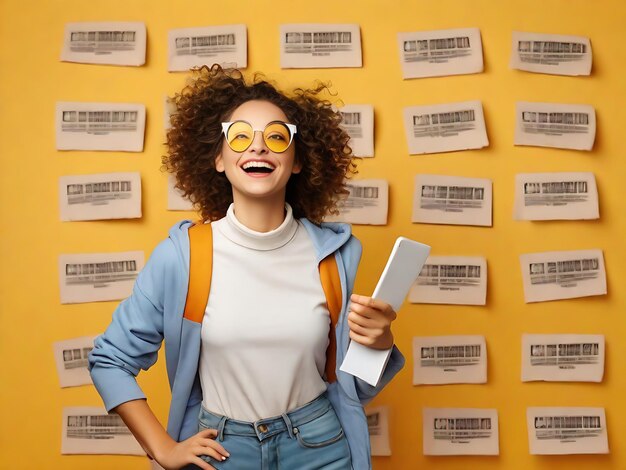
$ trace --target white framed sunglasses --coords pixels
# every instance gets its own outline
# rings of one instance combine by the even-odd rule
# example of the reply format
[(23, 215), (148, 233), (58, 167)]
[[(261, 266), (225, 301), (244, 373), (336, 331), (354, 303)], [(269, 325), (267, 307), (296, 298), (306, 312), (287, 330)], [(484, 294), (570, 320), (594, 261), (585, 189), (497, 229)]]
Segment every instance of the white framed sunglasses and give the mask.
[(266, 145), (273, 153), (283, 153), (289, 148), (297, 131), (296, 125), (279, 121), (272, 121), (267, 124), (264, 129), (254, 129), (252, 125), (246, 121), (242, 120), (238, 120), (233, 122), (223, 122), (222, 127), (226, 142), (233, 151), (240, 153), (248, 149), (252, 143), (254, 139), (255, 132), (261, 132)]

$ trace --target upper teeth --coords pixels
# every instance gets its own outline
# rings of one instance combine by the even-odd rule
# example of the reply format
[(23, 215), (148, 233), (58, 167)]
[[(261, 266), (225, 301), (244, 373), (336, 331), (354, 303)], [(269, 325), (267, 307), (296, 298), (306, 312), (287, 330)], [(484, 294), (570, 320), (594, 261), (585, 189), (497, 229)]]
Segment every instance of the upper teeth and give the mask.
[(261, 168), (262, 167), (272, 170), (276, 168), (272, 165), (266, 162), (254, 161), (248, 161), (250, 162), (246, 162), (243, 166), (244, 171), (245, 170), (252, 167), (257, 167)]

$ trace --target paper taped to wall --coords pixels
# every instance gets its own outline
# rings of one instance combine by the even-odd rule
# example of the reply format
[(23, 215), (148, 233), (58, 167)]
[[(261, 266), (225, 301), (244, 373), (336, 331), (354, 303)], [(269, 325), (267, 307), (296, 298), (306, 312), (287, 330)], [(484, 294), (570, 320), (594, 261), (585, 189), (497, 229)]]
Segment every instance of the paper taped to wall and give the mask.
[(485, 125), (481, 101), (462, 102), (423, 106), (404, 107), (404, 121), (409, 151), (411, 155), (430, 153), (437, 153), (473, 149), (479, 149), (489, 145)]
[(280, 28), (280, 60), (281, 68), (319, 68), (342, 67), (362, 67), (362, 59), (360, 29), (358, 24), (282, 24)]
[(527, 426), (528, 430), (530, 454), (535, 455), (593, 454), (604, 454), (609, 453), (605, 412), (604, 408), (564, 407), (527, 407)]
[(534, 33), (513, 31), (512, 40), (512, 47), (510, 63), (510, 68), (539, 73), (576, 76), (581, 75), (590, 75), (592, 64), (592, 51), (589, 38), (580, 36)]
[(245, 24), (234, 24), (232, 25), (199, 27), (193, 28), (173, 29), (168, 32), (168, 71), (172, 72), (179, 71), (187, 71), (193, 67), (199, 67), (205, 65), (219, 64), (224, 68), (237, 68), (241, 69), (247, 67), (247, 29)]
[(56, 102), (56, 149), (61, 150), (89, 150), (142, 152), (144, 143), (145, 115), (145, 106), (141, 104), (126, 103)]
[(542, 334), (523, 334), (522, 339), (522, 381), (563, 381), (602, 382), (604, 370), (605, 344), (604, 335)]
[(423, 455), (499, 455), (498, 418), (497, 409), (461, 408), (422, 408), (423, 422)]
[(453, 176), (418, 174), (415, 178), (414, 198), (412, 218), (412, 222), (442, 224), (492, 226), (492, 182), (488, 179), (459, 177)]
[(365, 408), (369, 434), (370, 438), (371, 452), (371, 456), (391, 456), (389, 433), (389, 406), (371, 406)]
[(130, 66), (140, 66), (145, 64), (146, 46), (146, 28), (144, 22), (78, 22), (65, 24), (64, 40), (61, 55), (61, 61), (94, 64), (100, 64)]
[(59, 189), (60, 211), (62, 221), (80, 221), (114, 219), (137, 218), (142, 217), (141, 204), (141, 181), (139, 172), (131, 173), (113, 173), (63, 176), (59, 178)]
[(479, 28), (456, 29), (398, 33), (398, 45), (404, 79), (453, 75), (479, 73), (483, 71), (483, 61), (481, 35)]
[(437, 336), (413, 337), (413, 385), (434, 384), (481, 383), (487, 383), (487, 357), (485, 336), (475, 335), (465, 336)]
[(549, 147), (590, 151), (593, 147), (596, 131), (595, 109), (591, 105), (524, 102), (516, 102), (516, 124), (514, 140), (514, 145)]
[(606, 276), (602, 250), (598, 249), (591, 250), (565, 251), (559, 251), (525, 254), (520, 255), (520, 259), (524, 289), (525, 303), (537, 302), (607, 294)]
[(350, 180), (345, 184), (350, 193), (339, 201), (338, 206), (339, 214), (326, 216), (325, 221), (333, 222), (342, 222), (355, 224), (374, 225), (383, 225), (387, 224), (388, 205), (388, 195), (389, 189), (387, 181), (382, 179), (368, 179), (364, 180)]
[(487, 281), (487, 265), (485, 257), (437, 256), (429, 256), (419, 276), (409, 292), (409, 302), (414, 303), (422, 303), (468, 305), (485, 305), (486, 301)]
[(136, 455), (146, 455), (142, 448), (125, 425), (120, 416), (114, 413), (108, 414), (104, 408), (92, 407), (67, 407), (63, 409), (62, 442), (61, 453), (65, 455), (70, 454), (113, 454)]
[(518, 220), (572, 220), (599, 219), (599, 206), (598, 193), (594, 174), (589, 172), (572, 172), (570, 173), (535, 173), (517, 174), (515, 178), (515, 191), (514, 218)]
[(131, 294), (135, 279), (144, 264), (144, 254), (140, 251), (133, 251), (129, 252), (73, 254), (63, 254), (59, 256), (59, 270), (61, 304), (116, 300), (124, 299)]
[(364, 104), (362, 105), (354, 104), (344, 106), (338, 109), (342, 117), (342, 126), (350, 136), (350, 140), (348, 144), (351, 148), (354, 156), (359, 157), (374, 157), (374, 110), (372, 105)]
[(91, 384), (92, 382), (88, 369), (88, 355), (93, 348), (94, 341), (97, 335), (70, 339), (53, 343), (54, 356), (61, 388)]

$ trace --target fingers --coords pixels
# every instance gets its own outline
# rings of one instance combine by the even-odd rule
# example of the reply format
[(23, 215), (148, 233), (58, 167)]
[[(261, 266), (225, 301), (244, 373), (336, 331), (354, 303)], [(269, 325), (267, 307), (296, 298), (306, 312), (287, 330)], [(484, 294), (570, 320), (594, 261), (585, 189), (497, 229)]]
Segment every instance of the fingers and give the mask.
[(212, 439), (200, 439), (198, 443), (204, 448), (209, 448), (215, 451), (217, 456), (215, 456), (212, 454), (207, 454), (219, 460), (225, 460), (220, 457), (226, 457), (226, 458), (230, 456), (229, 452), (220, 444), (216, 441)]
[[(349, 333), (350, 339), (365, 346), (372, 347), (376, 346), (376, 340), (372, 337), (360, 334), (351, 329)], [(379, 349), (384, 349), (382, 348), (376, 348)]]
[(351, 298), (350, 310), (347, 317), (350, 333), (350, 338), (360, 344), (376, 349), (389, 349), (393, 344), (393, 335), (390, 328), (392, 323), (397, 317), (396, 313), (390, 305), (385, 302), (370, 297), (353, 294)]
[(355, 328), (364, 329), (381, 329), (389, 323), (384, 321), (380, 319), (373, 319), (359, 314), (351, 310), (348, 315), (348, 322), (351, 329)]
[(369, 307), (377, 310), (384, 311), (392, 308), (391, 306), (385, 302), (379, 300), (372, 297), (364, 296), (356, 294), (351, 294), (351, 302), (361, 305), (365, 307)]
[(227, 459), (227, 457), (223, 455), (213, 448), (208, 446), (197, 445), (191, 449), (195, 456), (204, 455), (211, 457), (218, 461), (223, 461)]
[(353, 294), (350, 299), (356, 299), (351, 301), (349, 308), (351, 311), (355, 312), (361, 316), (374, 320), (378, 320), (383, 319), (384, 323), (389, 323), (397, 318), (396, 313), (390, 305), (382, 301), (369, 297), (361, 296)]
[(230, 456), (229, 452), (218, 442), (214, 439), (218, 436), (218, 431), (215, 429), (206, 429), (197, 433), (195, 437), (197, 438), (195, 443), (198, 447), (194, 451), (199, 449), (202, 451), (194, 453), (199, 454), (208, 455), (220, 461), (225, 459)]
[(204, 470), (217, 470), (212, 466), (203, 460), (199, 457), (195, 456), (197, 457), (195, 457), (191, 459), (193, 464)]
[(200, 437), (214, 439), (217, 437), (218, 433), (216, 429), (205, 429), (203, 430), (198, 432), (196, 435)]

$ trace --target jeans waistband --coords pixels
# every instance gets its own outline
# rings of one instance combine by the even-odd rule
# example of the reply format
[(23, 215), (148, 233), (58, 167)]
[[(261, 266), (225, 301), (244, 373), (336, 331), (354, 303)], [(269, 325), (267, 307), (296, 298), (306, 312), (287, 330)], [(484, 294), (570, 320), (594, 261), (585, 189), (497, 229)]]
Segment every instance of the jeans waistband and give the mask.
[(199, 420), (202, 427), (218, 430), (218, 440), (223, 441), (224, 435), (255, 436), (261, 441), (282, 432), (287, 431), (292, 439), (297, 431), (296, 427), (315, 419), (333, 409), (325, 391), (314, 400), (292, 411), (273, 417), (261, 419), (254, 422), (249, 422), (232, 419), (209, 411), (202, 407), (200, 413)]

